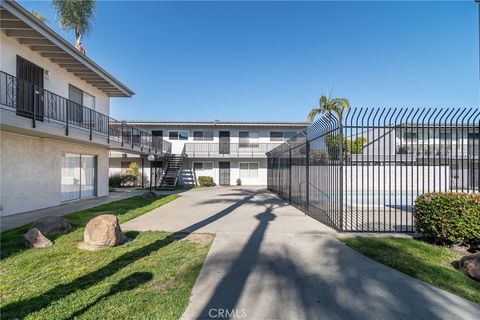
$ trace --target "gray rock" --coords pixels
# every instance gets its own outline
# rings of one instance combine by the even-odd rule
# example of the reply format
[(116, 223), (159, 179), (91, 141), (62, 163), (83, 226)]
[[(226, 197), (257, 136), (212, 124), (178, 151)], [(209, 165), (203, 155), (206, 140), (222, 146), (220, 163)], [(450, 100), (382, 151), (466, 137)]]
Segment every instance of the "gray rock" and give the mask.
[(55, 233), (66, 233), (71, 231), (72, 227), (68, 220), (62, 216), (48, 216), (37, 219), (37, 221), (32, 224), (32, 228), (36, 228), (44, 235)]
[(112, 214), (103, 214), (91, 219), (87, 224), (84, 231), (84, 241), (78, 245), (79, 248), (87, 250), (94, 251), (115, 246), (123, 243), (128, 240), (121, 230), (119, 222), (116, 216)]
[(35, 228), (31, 228), (28, 232), (24, 234), (23, 238), (24, 238), (25, 245), (30, 248), (34, 247), (37, 248), (44, 248), (52, 246), (52, 242), (41, 233), (39, 229)]
[(152, 200), (156, 198), (157, 196), (154, 192), (150, 191), (145, 192), (143, 195), (142, 195), (145, 200)]
[(458, 264), (459, 270), (461, 271), (469, 277), (479, 282), (480, 282), (480, 253), (474, 253), (476, 254), (467, 255), (461, 258)]

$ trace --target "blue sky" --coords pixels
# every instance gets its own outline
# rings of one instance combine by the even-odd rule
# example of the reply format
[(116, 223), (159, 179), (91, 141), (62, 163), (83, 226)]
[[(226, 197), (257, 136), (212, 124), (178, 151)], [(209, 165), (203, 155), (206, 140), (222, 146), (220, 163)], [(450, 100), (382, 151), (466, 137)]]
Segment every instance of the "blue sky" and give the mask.
[[(116, 118), (130, 120), (304, 120), (310, 108), (316, 105), (320, 96), (333, 90), (333, 96), (349, 98), (352, 106), (404, 107), (415, 106), (434, 107), (479, 106), (478, 6), (472, 0), (448, 2), (164, 2), (98, 1), (93, 30), (84, 40), (87, 55), (137, 93), (133, 98), (114, 98), (111, 103), (111, 115)], [(74, 36), (61, 30), (49, 2), (19, 1), (28, 10), (38, 10), (46, 16), (51, 27), (73, 43)]]

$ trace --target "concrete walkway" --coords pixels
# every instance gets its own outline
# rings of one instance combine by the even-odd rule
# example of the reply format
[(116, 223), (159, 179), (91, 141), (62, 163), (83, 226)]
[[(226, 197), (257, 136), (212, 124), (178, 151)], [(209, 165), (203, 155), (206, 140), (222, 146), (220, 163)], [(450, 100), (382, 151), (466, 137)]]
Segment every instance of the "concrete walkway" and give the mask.
[(87, 209), (111, 202), (142, 194), (146, 191), (131, 189), (133, 190), (127, 190), (120, 192), (112, 192), (109, 196), (96, 198), (85, 199), (77, 201), (65, 203), (61, 205), (17, 214), (3, 217), (0, 217), (0, 231), (6, 231), (32, 222), (43, 216), (61, 216), (70, 213)]
[(156, 230), (216, 233), (216, 237), (194, 286), (189, 306), (183, 315), (185, 319), (365, 319), (480, 319), (480, 306), (454, 295), (424, 283), (373, 261), (347, 247), (337, 240), (335, 231), (310, 218), (265, 190), (243, 187), (217, 188), (189, 190), (180, 198), (138, 218), (125, 223), (122, 228), (129, 230)]

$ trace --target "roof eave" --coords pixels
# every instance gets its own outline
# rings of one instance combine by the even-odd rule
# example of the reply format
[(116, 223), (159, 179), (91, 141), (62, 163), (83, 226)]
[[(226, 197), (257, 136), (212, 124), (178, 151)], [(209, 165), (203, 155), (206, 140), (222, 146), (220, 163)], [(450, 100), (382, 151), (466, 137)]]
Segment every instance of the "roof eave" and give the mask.
[[(123, 95), (123, 97), (130, 97), (134, 95), (134, 92), (97, 64), (85, 55), (80, 52), (74, 47), (49, 27), (36, 19), (23, 7), (14, 1), (8, 0), (3, 0), (1, 6), (18, 17), (26, 24), (63, 50), (102, 78), (120, 91)], [(112, 96), (122, 96), (113, 94)]]

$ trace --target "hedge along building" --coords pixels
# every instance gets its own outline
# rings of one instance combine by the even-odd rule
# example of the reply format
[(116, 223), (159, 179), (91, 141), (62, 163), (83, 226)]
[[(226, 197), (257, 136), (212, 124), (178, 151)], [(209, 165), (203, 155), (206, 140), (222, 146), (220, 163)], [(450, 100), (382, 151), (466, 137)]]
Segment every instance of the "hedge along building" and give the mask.
[(134, 93), (114, 77), (72, 46), (68, 42), (14, 1), (2, 1), (0, 6), (1, 48), (0, 69), (1, 179), (1, 216), (13, 214), (58, 205), (66, 201), (108, 195), (108, 149), (128, 150), (133, 153), (161, 153), (163, 145), (159, 144), (146, 133), (109, 117), (110, 97), (131, 97)]
[[(211, 176), (217, 185), (235, 185), (239, 178), (243, 185), (267, 185), (267, 170), (266, 153), (308, 126), (308, 122), (250, 122), (228, 121), (129, 121), (127, 124), (140, 128), (150, 133), (155, 137), (171, 143), (173, 157), (158, 157), (154, 164), (154, 171), (151, 177), (154, 185), (160, 186), (164, 177), (170, 174), (167, 169), (173, 161), (180, 162), (181, 168), (178, 172), (177, 183), (191, 185), (198, 183), (198, 176)], [(144, 173), (150, 177), (149, 164), (145, 157), (136, 156), (126, 153), (112, 152), (110, 159), (110, 173), (120, 172), (125, 173), (131, 161), (136, 161), (141, 169), (143, 163)]]
[[(480, 191), (479, 164), (480, 144), (480, 108), (398, 108), (394, 109), (366, 108), (352, 108), (345, 114), (342, 135), (347, 139), (337, 139), (341, 134), (337, 119), (329, 114), (312, 124), (306, 131), (268, 153), (268, 188), (307, 213), (338, 230), (349, 231), (414, 231), (414, 218), (412, 214), (412, 207), (417, 196), (424, 193), (453, 191), (462, 192), (476, 192)], [(354, 151), (357, 138), (362, 138), (362, 147)]]

